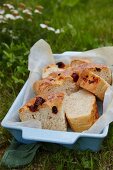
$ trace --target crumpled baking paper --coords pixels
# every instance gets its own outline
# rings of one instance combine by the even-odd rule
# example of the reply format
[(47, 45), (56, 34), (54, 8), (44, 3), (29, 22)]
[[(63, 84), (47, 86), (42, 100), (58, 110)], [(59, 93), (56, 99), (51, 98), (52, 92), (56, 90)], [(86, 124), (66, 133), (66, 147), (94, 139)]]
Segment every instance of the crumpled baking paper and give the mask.
[[(85, 58), (89, 59), (88, 58), (90, 59), (95, 63), (105, 64), (109, 66), (113, 65), (113, 46), (109, 46), (107, 47), (103, 47), (94, 49), (87, 51), (82, 52), (78, 54), (78, 59), (79, 57), (81, 58)], [(75, 57), (73, 56), (70, 58), (72, 59)]]
[(30, 72), (28, 80), (28, 84), (25, 94), (23, 101), (23, 105), (24, 104), (28, 101), (29, 98), (34, 97), (34, 92), (33, 94), (32, 86), (36, 80), (40, 79), (41, 77), (42, 70), (44, 66), (51, 64), (54, 64), (55, 62), (52, 52), (50, 45), (42, 39), (38, 41), (37, 41), (30, 50), (30, 53), (28, 57), (28, 69)]
[(13, 126), (11, 127), (15, 126), (26, 127), (35, 128), (42, 129), (42, 127), (41, 122), (36, 119), (34, 120), (35, 119), (31, 119), (23, 122), (12, 122), (10, 121), (6, 123), (9, 125), (11, 126), (9, 127)]
[[(32, 88), (33, 83), (37, 80), (41, 78), (42, 70), (43, 67), (48, 65), (49, 64), (54, 64), (55, 62), (55, 60), (53, 56), (52, 51), (48, 43), (43, 40), (42, 39), (40, 40), (34, 44), (30, 51), (29, 59), (28, 64), (28, 68), (30, 72), (30, 74), (28, 80), (28, 87), (27, 87), (23, 102), (23, 104), (31, 98), (34, 94)], [(94, 63), (98, 63), (105, 64), (111, 67), (113, 64), (113, 47), (101, 47), (103, 48), (99, 48), (83, 52), (79, 53), (75, 58), (74, 54), (73, 56), (62, 56), (61, 59), (57, 59), (57, 63), (59, 61), (63, 61), (64, 63), (69, 64), (71, 60), (78, 57), (79, 58), (87, 58), (91, 59)], [(85, 131), (87, 133), (100, 133), (107, 125), (113, 121), (113, 87), (110, 87), (106, 92), (103, 104), (103, 108), (104, 112), (103, 114), (89, 130)]]
[(112, 86), (108, 88), (105, 94), (103, 105), (103, 112), (102, 116), (100, 116), (98, 120), (86, 131), (84, 132), (87, 133), (97, 133), (95, 134), (99, 133), (98, 134), (102, 132), (103, 129), (113, 121), (113, 86)]

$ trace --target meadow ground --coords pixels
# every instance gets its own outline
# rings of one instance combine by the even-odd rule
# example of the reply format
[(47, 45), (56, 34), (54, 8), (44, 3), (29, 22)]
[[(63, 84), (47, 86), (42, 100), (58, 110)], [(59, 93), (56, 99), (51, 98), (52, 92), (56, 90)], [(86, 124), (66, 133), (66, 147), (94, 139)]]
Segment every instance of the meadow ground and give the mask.
[[(0, 50), (0, 120), (2, 120), (5, 115), (12, 104), (18, 93), (25, 82), (28, 76), (27, 65), (27, 59), (29, 52), (30, 47), (38, 40), (42, 38), (46, 40), (51, 46), (53, 53), (61, 53), (65, 51), (83, 51), (104, 46), (108, 46), (113, 44), (113, 0), (86, 0), (88, 1), (82, 0), (54, 0), (50, 1), (42, 0), (37, 1), (33, 0), (29, 1), (25, 0), (19, 0), (17, 1), (13, 0), (9, 1), (3, 0), (0, 3), (0, 43), (1, 41)], [(106, 139), (105, 139), (99, 152), (95, 153), (88, 151), (80, 152), (82, 151), (75, 151), (69, 150), (64, 148), (59, 151), (55, 153), (51, 153), (47, 151), (40, 150), (35, 157), (34, 161), (29, 165), (23, 168), (23, 170), (76, 170), (90, 169), (105, 170), (113, 170), (113, 122), (110, 126), (109, 133)], [(11, 138), (8, 132), (1, 127), (0, 130), (0, 157), (1, 157), (6, 148), (10, 144)]]

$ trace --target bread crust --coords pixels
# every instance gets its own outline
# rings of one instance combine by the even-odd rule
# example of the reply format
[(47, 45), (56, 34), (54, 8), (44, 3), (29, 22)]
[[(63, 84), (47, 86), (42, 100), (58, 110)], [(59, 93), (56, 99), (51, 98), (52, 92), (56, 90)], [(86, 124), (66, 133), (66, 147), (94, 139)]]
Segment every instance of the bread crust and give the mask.
[(83, 58), (76, 58), (72, 60), (70, 64), (71, 67), (77, 67), (82, 64), (91, 63), (91, 60), (90, 60), (86, 58), (87, 59)]
[(87, 63), (83, 63), (85, 64), (81, 64), (76, 67), (75, 68), (82, 72), (83, 70), (87, 70), (91, 71), (102, 78), (110, 84), (112, 84), (112, 74), (111, 70), (108, 66), (101, 64)]
[(66, 116), (70, 125), (73, 130), (73, 131), (80, 132), (84, 131), (90, 128), (95, 122), (98, 118), (99, 116), (98, 115), (98, 111), (96, 103), (96, 101), (93, 105), (93, 107), (90, 115), (86, 115), (78, 117), (79, 118), (72, 118), (66, 114)]
[[(58, 72), (58, 71), (61, 72), (68, 68), (69, 66), (69, 65), (62, 63), (63, 67), (61, 67), (59, 68), (57, 64), (51, 64), (47, 66), (44, 68), (43, 67), (42, 78), (44, 78), (48, 77), (51, 73)], [(61, 63), (61, 62), (60, 61), (60, 63)]]
[[(49, 94), (55, 92), (60, 92), (62, 91), (68, 94), (68, 95), (72, 93), (73, 92), (78, 91), (79, 87), (80, 86), (76, 83), (78, 82), (74, 82), (73, 77), (70, 75), (75, 72), (73, 69), (70, 68), (62, 72), (56, 72), (49, 74), (51, 75), (46, 78), (41, 80), (36, 81), (33, 85), (33, 88), (36, 94)], [(76, 73), (78, 74), (77, 70)]]
[(90, 71), (85, 69), (81, 74), (79, 80), (79, 84), (81, 88), (82, 86), (82, 88), (87, 90), (91, 92), (95, 95), (101, 100), (103, 101), (105, 93), (107, 89), (110, 85), (103, 79), (97, 75)]
[[(67, 105), (68, 108), (65, 107), (66, 116), (70, 126), (73, 129), (73, 131), (76, 131), (76, 132), (81, 132), (90, 128), (98, 118), (99, 117), (99, 114), (98, 114), (98, 108), (97, 108), (97, 104), (96, 104), (96, 97), (92, 94), (90, 92), (89, 93), (86, 91), (88, 93), (84, 93), (85, 92), (85, 90), (82, 89), (81, 91), (81, 94), (80, 95), (81, 95), (81, 100), (82, 100), (82, 98), (84, 98), (85, 97), (86, 98), (86, 102), (87, 102), (87, 98), (86, 97), (90, 97), (90, 101), (91, 103), (90, 103), (90, 112), (87, 113), (85, 112), (85, 114), (78, 114), (79, 111), (78, 110), (80, 109), (78, 108), (78, 110), (76, 111), (76, 110), (73, 110), (71, 114), (70, 111), (67, 109), (70, 108), (72, 106), (68, 103), (68, 100), (72, 100), (73, 99), (74, 101), (73, 101), (73, 104), (75, 102), (75, 105), (77, 105), (76, 100), (74, 100), (74, 98), (71, 98), (71, 96), (70, 96), (70, 99), (68, 99), (65, 101), (65, 105)], [(84, 107), (88, 107), (85, 104), (84, 106), (81, 106), (81, 105), (77, 107), (83, 107), (83, 113), (84, 113)], [(77, 95), (77, 94), (79, 91), (77, 93), (74, 94)], [(76, 99), (77, 99), (77, 96), (76, 96)], [(78, 101), (80, 98), (78, 98)], [(81, 101), (79, 101), (80, 103)]]

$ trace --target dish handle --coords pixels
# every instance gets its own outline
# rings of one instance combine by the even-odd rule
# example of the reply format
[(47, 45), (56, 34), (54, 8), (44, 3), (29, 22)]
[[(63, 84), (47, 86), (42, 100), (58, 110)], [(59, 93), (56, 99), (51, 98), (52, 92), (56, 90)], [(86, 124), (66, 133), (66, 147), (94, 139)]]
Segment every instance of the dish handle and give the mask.
[(71, 144), (71, 145), (75, 143), (78, 139), (80, 137), (80, 133), (72, 132), (57, 131), (44, 129), (42, 130), (43, 129), (30, 128), (26, 127), (22, 127), (22, 138), (28, 140), (35, 141), (40, 142), (38, 141), (43, 142), (57, 143), (60, 144)]

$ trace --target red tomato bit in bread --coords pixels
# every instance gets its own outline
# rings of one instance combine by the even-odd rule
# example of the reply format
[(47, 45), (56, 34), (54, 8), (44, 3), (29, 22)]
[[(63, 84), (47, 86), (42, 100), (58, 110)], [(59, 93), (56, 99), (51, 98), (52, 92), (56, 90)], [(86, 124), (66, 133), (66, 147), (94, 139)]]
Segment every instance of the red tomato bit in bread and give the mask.
[(57, 68), (64, 68), (65, 66), (66, 65), (62, 62), (59, 62), (55, 64), (59, 67)]
[(56, 114), (58, 111), (57, 107), (55, 106), (53, 106), (52, 109), (52, 113)]

